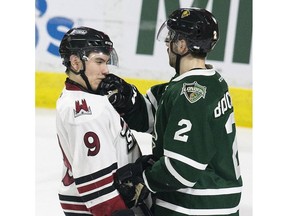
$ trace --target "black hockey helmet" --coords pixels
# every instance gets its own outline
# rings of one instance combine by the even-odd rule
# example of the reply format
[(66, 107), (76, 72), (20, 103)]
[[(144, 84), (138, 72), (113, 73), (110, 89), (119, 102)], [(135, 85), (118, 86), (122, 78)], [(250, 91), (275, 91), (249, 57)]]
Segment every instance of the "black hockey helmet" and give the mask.
[(214, 16), (207, 10), (193, 7), (191, 8), (181, 8), (174, 11), (162, 25), (158, 32), (157, 37), (158, 40), (167, 42), (176, 41), (180, 39), (185, 39), (188, 44), (189, 52), (196, 53), (206, 53), (212, 50), (216, 44), (219, 38), (218, 24)]
[(70, 55), (74, 54), (79, 56), (83, 61), (86, 60), (91, 51), (102, 53), (106, 55), (110, 56), (109, 64), (118, 66), (118, 57), (116, 52), (114, 48), (113, 49), (113, 44), (108, 35), (103, 32), (87, 27), (77, 27), (71, 29), (64, 35), (59, 47), (59, 51), (60, 55), (63, 60), (62, 64), (69, 68), (70, 64), (69, 59)]

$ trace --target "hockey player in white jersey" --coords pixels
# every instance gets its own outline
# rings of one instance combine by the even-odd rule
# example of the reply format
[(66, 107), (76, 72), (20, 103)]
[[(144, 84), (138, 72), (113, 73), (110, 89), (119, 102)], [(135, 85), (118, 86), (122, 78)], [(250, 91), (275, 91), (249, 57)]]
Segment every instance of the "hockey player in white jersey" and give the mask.
[[(118, 65), (118, 58), (112, 42), (107, 34), (87, 27), (71, 28), (64, 36), (59, 47), (59, 52), (63, 61), (68, 77), (65, 82), (65, 86), (57, 102), (56, 111), (56, 117), (57, 135), (64, 162), (62, 179), (59, 194), (60, 203), (66, 216), (80, 216), (91, 215), (98, 216), (135, 215), (128, 207), (127, 202), (120, 194), (114, 182), (115, 171), (128, 163), (134, 162), (140, 155), (140, 150), (136, 140), (125, 122), (115, 110), (108, 100), (107, 97), (97, 94), (97, 88), (102, 79), (109, 73), (108, 64)], [(127, 201), (137, 202), (136, 198), (132, 192), (132, 199)]]

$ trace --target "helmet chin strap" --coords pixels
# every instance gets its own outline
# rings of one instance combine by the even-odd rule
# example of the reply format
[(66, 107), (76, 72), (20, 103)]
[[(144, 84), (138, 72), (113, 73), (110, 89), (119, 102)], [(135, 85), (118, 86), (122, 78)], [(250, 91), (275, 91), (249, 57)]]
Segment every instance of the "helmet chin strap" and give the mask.
[(83, 65), (83, 68), (84, 69), (80, 70), (80, 75), (85, 82), (86, 85), (88, 90), (92, 92), (93, 92), (92, 88), (85, 73), (86, 67), (85, 61), (83, 59), (81, 60)]
[(173, 50), (172, 42), (173, 43), (171, 40), (170, 45), (170, 49), (172, 53), (176, 55), (175, 70), (177, 74), (180, 74), (180, 64), (181, 58), (189, 54), (189, 52), (188, 50), (185, 54), (181, 55), (177, 53)]
[(83, 59), (81, 60), (83, 65), (83, 69), (78, 72), (77, 72), (70, 67), (70, 71), (76, 75), (80, 75), (84, 81), (86, 85), (89, 92), (94, 92), (92, 89), (92, 88), (88, 80), (88, 78), (85, 73), (86, 67), (85, 61)]

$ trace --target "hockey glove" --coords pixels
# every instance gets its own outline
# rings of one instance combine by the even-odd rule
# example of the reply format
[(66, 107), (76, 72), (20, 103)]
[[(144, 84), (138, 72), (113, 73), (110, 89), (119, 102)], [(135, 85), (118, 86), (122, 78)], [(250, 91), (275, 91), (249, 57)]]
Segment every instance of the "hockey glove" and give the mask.
[(130, 163), (122, 167), (117, 170), (114, 176), (114, 183), (115, 187), (119, 192), (128, 208), (132, 208), (135, 204), (136, 187), (135, 186), (141, 181), (137, 178), (141, 178), (139, 176), (141, 172), (141, 171), (137, 170), (140, 169), (134, 165), (136, 164)]
[(114, 187), (116, 187), (123, 199), (125, 203), (128, 208), (132, 208), (134, 206), (139, 206), (139, 204), (143, 203), (143, 202), (148, 196), (150, 192), (146, 186), (145, 185), (143, 179), (139, 177), (136, 177), (132, 180), (127, 180), (116, 183), (118, 185)]
[(145, 187), (144, 181), (142, 178), (142, 172), (145, 170), (142, 168), (146, 168), (154, 163), (153, 156), (151, 155), (146, 155), (148, 156), (143, 156), (137, 159), (135, 163), (131, 163), (124, 166), (118, 169), (115, 174), (115, 186), (118, 190), (126, 204), (129, 208), (134, 207), (132, 206), (137, 206), (143, 202), (148, 196), (150, 192), (146, 186)]
[(150, 167), (155, 163), (156, 159), (153, 155), (143, 155), (145, 156), (141, 156), (135, 161), (134, 166), (136, 167), (133, 169), (138, 171), (134, 171), (135, 175), (140, 175), (140, 177), (136, 177), (135, 182), (134, 180), (135, 188), (135, 197), (134, 195), (135, 201), (135, 206), (137, 206), (143, 202), (148, 196), (150, 192), (146, 186), (145, 185), (142, 176), (143, 171), (149, 167)]
[(143, 155), (145, 156), (141, 156), (134, 162), (136, 163), (130, 163), (120, 168), (116, 171), (116, 176), (118, 181), (132, 180), (137, 177), (141, 177), (142, 179), (142, 174), (145, 169), (152, 166), (155, 162), (155, 157), (152, 155)]
[(132, 200), (134, 201), (134, 206), (140, 206), (138, 205), (144, 202), (144, 201), (148, 196), (150, 192), (148, 188), (145, 186), (144, 181), (141, 177), (137, 178), (138, 183), (134, 182), (135, 186), (135, 194)]
[(125, 115), (125, 114), (130, 112), (134, 107), (139, 99), (140, 94), (136, 87), (124, 81), (124, 80), (117, 76), (113, 74), (108, 74), (105, 79), (103, 79), (99, 86), (97, 90), (98, 93), (102, 95), (108, 95), (108, 98), (110, 102), (120, 115)]
[(155, 162), (156, 161), (156, 157), (155, 156), (151, 154), (152, 155), (145, 155), (141, 156), (136, 160), (134, 164), (135, 164), (135, 166), (139, 169), (137, 170), (141, 171), (141, 175), (142, 177), (142, 172), (147, 168), (152, 166)]

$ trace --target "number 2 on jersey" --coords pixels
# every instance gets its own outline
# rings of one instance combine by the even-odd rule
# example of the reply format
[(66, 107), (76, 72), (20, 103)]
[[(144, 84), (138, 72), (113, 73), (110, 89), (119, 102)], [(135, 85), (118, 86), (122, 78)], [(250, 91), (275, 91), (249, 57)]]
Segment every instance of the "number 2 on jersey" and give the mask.
[[(191, 124), (190, 120), (185, 119), (182, 119), (178, 122), (178, 126), (182, 126), (181, 129), (180, 129), (175, 132), (174, 139), (177, 140), (184, 142), (187, 142), (188, 138), (188, 135), (184, 134), (188, 132), (192, 129), (192, 122)], [(236, 179), (239, 179), (240, 175), (240, 169), (238, 157), (238, 148), (237, 146), (236, 133), (233, 139), (232, 149), (233, 153), (232, 152), (232, 157), (235, 173)], [(235, 124), (234, 113), (235, 112), (232, 112), (229, 117), (225, 125), (226, 132), (227, 134), (231, 134), (233, 131), (233, 124)]]
[(185, 126), (175, 132), (174, 139), (177, 140), (185, 142), (187, 142), (188, 138), (188, 135), (185, 135), (185, 133), (190, 131), (192, 127), (192, 123), (189, 121), (191, 120), (183, 119), (178, 122), (178, 126), (183, 126), (183, 125)]
[[(240, 175), (240, 168), (238, 160), (238, 149), (237, 145), (236, 134), (235, 134), (233, 142), (232, 147), (233, 152), (232, 157), (235, 173), (236, 179), (239, 179)], [(227, 134), (229, 134), (233, 132), (233, 124), (235, 124), (234, 112), (232, 112), (229, 117), (225, 125), (226, 130)]]

